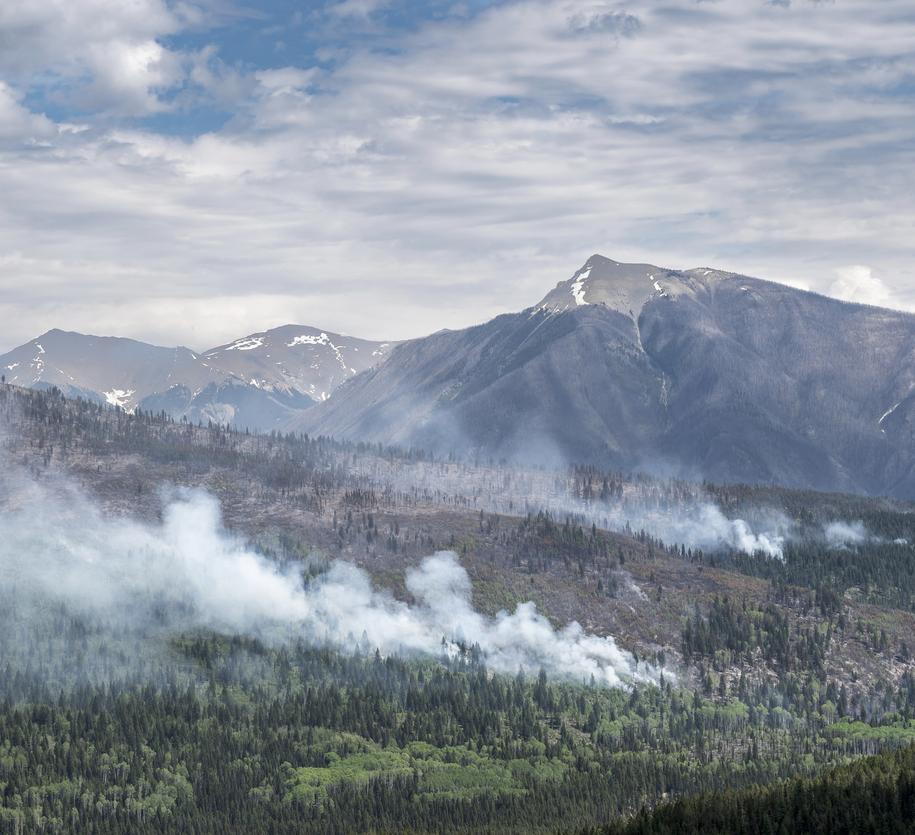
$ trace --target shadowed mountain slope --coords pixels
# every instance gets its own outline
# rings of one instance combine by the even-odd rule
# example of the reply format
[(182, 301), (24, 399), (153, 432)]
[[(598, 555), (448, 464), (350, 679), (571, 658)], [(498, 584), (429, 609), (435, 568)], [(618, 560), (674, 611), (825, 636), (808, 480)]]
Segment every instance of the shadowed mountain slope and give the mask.
[(711, 269), (676, 271), (645, 264), (622, 264), (596, 255), (534, 307), (463, 331), (443, 332), (396, 346), (387, 362), (345, 383), (327, 402), (297, 416), (291, 425), (314, 433), (531, 460), (564, 459), (728, 481), (773, 482), (787, 485), (915, 496), (913, 419), (915, 407), (915, 317), (906, 313), (846, 303), (766, 281)]

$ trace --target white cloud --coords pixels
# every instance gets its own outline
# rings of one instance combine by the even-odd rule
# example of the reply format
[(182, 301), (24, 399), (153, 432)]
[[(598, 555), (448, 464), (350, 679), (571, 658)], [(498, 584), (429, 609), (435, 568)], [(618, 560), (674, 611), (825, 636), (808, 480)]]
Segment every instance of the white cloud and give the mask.
[(874, 275), (870, 267), (863, 265), (854, 265), (841, 268), (837, 271), (838, 277), (829, 287), (828, 294), (842, 300), (875, 306), (890, 307), (900, 307), (899, 302), (894, 297), (890, 289), (881, 279)]
[[(299, 65), (260, 71), (221, 63), (215, 46), (178, 56), (160, 41), (187, 18), (158, 0), (121, 4), (90, 0), (54, 6), (43, 0), (30, 20), (0, 9), (0, 37), (22, 44), (0, 56), (8, 91), (22, 90), (42, 73), (69, 80), (107, 110), (83, 131), (53, 133), (40, 153), (23, 147), (42, 117), (24, 111), (21, 96), (9, 91), (0, 164), (0, 253), (20, 253), (0, 270), (9, 345), (54, 324), (99, 331), (119, 321), (137, 336), (204, 346), (295, 318), (330, 329), (388, 338), (466, 324), (532, 303), (593, 252), (673, 266), (715, 265), (877, 303), (915, 306), (915, 286), (903, 280), (889, 291), (876, 276), (910, 276), (915, 182), (910, 156), (915, 130), (911, 101), (893, 92), (915, 72), (915, 15), (905, 0), (776, 6), (731, 0), (676, 8), (658, 0), (627, 3), (521, 0), (464, 19), (448, 18), (392, 38), (396, 48), (381, 52), (353, 47), (333, 71)], [(224, 128), (188, 140), (112, 122), (112, 114), (156, 111), (168, 86), (181, 87), (182, 107), (206, 94), (233, 111)], [(873, 272), (834, 279), (838, 270), (864, 259)], [(188, 310), (208, 321), (189, 339)]]
[(361, 18), (366, 19), (383, 7), (389, 5), (389, 0), (341, 0), (331, 5), (330, 10), (333, 15), (343, 18)]
[(90, 110), (107, 110), (126, 115), (145, 114), (162, 108), (157, 92), (175, 85), (182, 76), (179, 57), (162, 46), (158, 39), (178, 31), (187, 20), (187, 14), (174, 12), (164, 0), (32, 0), (0, 4), (0, 74), (21, 87), (32, 86), (38, 78), (63, 100), (73, 101)]
[(81, 92), (79, 99), (90, 109), (109, 107), (129, 115), (152, 113), (166, 108), (157, 95), (177, 85), (184, 74), (179, 57), (165, 49), (155, 40), (147, 39), (135, 42), (124, 41), (94, 46), (86, 51), (87, 64), (94, 80)]
[(282, 93), (307, 89), (317, 74), (316, 70), (303, 70), (291, 67), (277, 69), (256, 71), (255, 78), (271, 94), (278, 92)]
[(23, 107), (14, 91), (4, 82), (0, 80), (0, 141), (11, 140), (22, 143), (29, 143), (46, 141), (57, 132), (55, 125), (46, 117), (30, 112), (27, 108)]

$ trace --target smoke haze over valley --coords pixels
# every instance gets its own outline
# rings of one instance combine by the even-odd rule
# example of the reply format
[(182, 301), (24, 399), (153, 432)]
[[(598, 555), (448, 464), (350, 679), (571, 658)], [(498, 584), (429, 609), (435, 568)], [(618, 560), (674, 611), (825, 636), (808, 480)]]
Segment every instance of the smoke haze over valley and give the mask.
[[(464, 763), (448, 785), (477, 780), (504, 761), (493, 747), (475, 755), (476, 723), (496, 715), (471, 708), (482, 697), (497, 705), (508, 687), (519, 709), (494, 708), (519, 746), (532, 720), (544, 735), (564, 715), (577, 732), (552, 752), (540, 740), (514, 763), (507, 788), (526, 812), (530, 778), (541, 792), (564, 792), (551, 777), (521, 778), (522, 768), (570, 769), (557, 754), (576, 749), (584, 759), (569, 775), (600, 761), (623, 805), (648, 796), (607, 758), (606, 744), (636, 751), (641, 738), (591, 737), (607, 713), (638, 724), (640, 712), (679, 710), (681, 687), (694, 690), (695, 709), (728, 715), (731, 697), (707, 697), (706, 642), (719, 641), (704, 626), (748, 614), (758, 626), (756, 649), (719, 650), (721, 680), (744, 680), (745, 700), (783, 698), (795, 725), (754, 731), (771, 735), (787, 770), (815, 732), (822, 737), (824, 719), (801, 719), (800, 704), (764, 683), (793, 664), (826, 665), (849, 690), (846, 698), (881, 722), (896, 721), (872, 699), (877, 680), (892, 681), (891, 708), (907, 699), (906, 637), (913, 628), (915, 514), (908, 502), (650, 478), (599, 469), (535, 467), (287, 435), (251, 433), (183, 420), (6, 384), (0, 388), (0, 421), (5, 458), (0, 489), (1, 653), (10, 674), (0, 686), (10, 700), (41, 699), (47, 687), (63, 705), (101, 687), (125, 704), (157, 692), (183, 693), (200, 711), (221, 710), (228, 731), (269, 711), (300, 711), (304, 747), (282, 755), (300, 771), (282, 771), (281, 790), (305, 792), (305, 807), (291, 796), (245, 806), (250, 821), (269, 809), (282, 820), (307, 808), (311, 828), (323, 826), (327, 813), (307, 799), (334, 796), (349, 817), (366, 806), (333, 793), (350, 786), (334, 759), (373, 785), (388, 784), (376, 758), (399, 758), (425, 775), (413, 792), (432, 813), (439, 772), (456, 756)], [(216, 790), (194, 778), (184, 795), (167, 787), (174, 778), (150, 763), (151, 798), (171, 817), (193, 814), (187, 800)], [(870, 623), (875, 605), (895, 614), (868, 650), (833, 614)], [(424, 698), (449, 700), (442, 722), (414, 731), (429, 716)], [(284, 724), (259, 719), (259, 737), (276, 746)], [(691, 764), (702, 758), (676, 729), (670, 738)], [(817, 756), (830, 763), (844, 742), (817, 742)], [(258, 753), (258, 780), (281, 774)], [(380, 699), (384, 711), (367, 727), (362, 712)], [(351, 705), (344, 714), (326, 714), (331, 704)], [(590, 800), (578, 814), (599, 815)], [(817, 624), (835, 623), (832, 640)], [(452, 711), (471, 710), (452, 726)], [(122, 812), (135, 821), (141, 806)], [(739, 594), (741, 611), (726, 601)]]
[(451, 552), (437, 552), (406, 573), (406, 588), (415, 602), (411, 605), (394, 599), (387, 591), (374, 589), (367, 574), (344, 562), (333, 562), (304, 581), (300, 565), (280, 568), (222, 529), (218, 501), (202, 491), (186, 491), (164, 497), (160, 526), (107, 518), (76, 486), (64, 484), (43, 487), (7, 467), (4, 476), (2, 503), (7, 509), (0, 521), (0, 559), (6, 572), (1, 592), (19, 600), (19, 607), (39, 611), (52, 604), (107, 629), (140, 632), (204, 628), (252, 635), (270, 641), (300, 641), (335, 648), (440, 658), (474, 647), (490, 667), (498, 672), (535, 674), (541, 669), (558, 678), (616, 686), (657, 679), (658, 672), (637, 665), (629, 653), (618, 648), (612, 638), (589, 635), (575, 622), (556, 631), (529, 601), (489, 619), (472, 610), (469, 577)]

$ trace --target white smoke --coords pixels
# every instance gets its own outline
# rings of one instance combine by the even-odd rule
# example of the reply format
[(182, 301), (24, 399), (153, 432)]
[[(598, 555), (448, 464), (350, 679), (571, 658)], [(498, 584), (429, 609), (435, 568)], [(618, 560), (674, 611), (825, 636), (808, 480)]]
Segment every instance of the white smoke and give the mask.
[(436, 500), (512, 516), (548, 512), (556, 518), (571, 517), (580, 523), (620, 532), (626, 530), (643, 531), (666, 542), (709, 551), (728, 549), (782, 560), (785, 544), (796, 535), (795, 524), (782, 513), (772, 508), (756, 508), (743, 519), (730, 519), (703, 490), (697, 489), (690, 498), (669, 506), (662, 506), (650, 496), (639, 495), (638, 490), (628, 490), (624, 498), (607, 501), (582, 499), (572, 495), (567, 476), (549, 468), (497, 467), (471, 462), (393, 462), (367, 457), (353, 464), (353, 475), (361, 478), (364, 485), (380, 490), (390, 487), (406, 495), (425, 495)]
[(898, 546), (904, 546), (909, 545), (909, 539), (901, 537), (888, 540), (868, 530), (862, 521), (834, 521), (823, 525), (823, 535), (830, 548), (840, 549), (869, 544), (885, 544), (889, 542)]
[(167, 610), (175, 627), (201, 627), (252, 634), (298, 638), (345, 649), (367, 644), (385, 654), (456, 655), (460, 646), (478, 644), (489, 668), (506, 673), (546, 671), (555, 676), (615, 686), (652, 679), (655, 674), (608, 638), (589, 635), (575, 622), (557, 631), (530, 601), (490, 619), (472, 608), (470, 579), (452, 552), (438, 552), (407, 573), (406, 584), (416, 603), (410, 605), (374, 588), (366, 573), (347, 563), (334, 562), (327, 571), (305, 584), (299, 566), (281, 568), (223, 529), (217, 500), (202, 491), (184, 491), (171, 498), (158, 525), (106, 517), (94, 504), (70, 488), (62, 498), (32, 484), (18, 494), (12, 508), (0, 516), (0, 588), (40, 603), (52, 602), (112, 624), (132, 624)]
[(834, 521), (824, 525), (824, 534), (827, 544), (833, 548), (839, 548), (863, 544), (872, 538), (862, 521), (847, 522), (843, 521)]
[(662, 515), (648, 513), (635, 515), (635, 524), (669, 543), (683, 543), (689, 546), (710, 550), (726, 547), (752, 555), (761, 554), (770, 558), (783, 559), (783, 549), (791, 526), (788, 520), (770, 513), (773, 518), (769, 520), (765, 530), (754, 531), (750, 523), (742, 519), (729, 519), (716, 504), (704, 503), (691, 508), (682, 509), (675, 513)]

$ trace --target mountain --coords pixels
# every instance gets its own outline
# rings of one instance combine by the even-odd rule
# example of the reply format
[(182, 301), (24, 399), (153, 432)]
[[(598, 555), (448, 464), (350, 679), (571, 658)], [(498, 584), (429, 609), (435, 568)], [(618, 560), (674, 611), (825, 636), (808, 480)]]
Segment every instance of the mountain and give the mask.
[(205, 352), (203, 358), (207, 364), (259, 388), (269, 388), (281, 392), (304, 394), (316, 401), (326, 400), (338, 385), (352, 376), (377, 364), (386, 354), (392, 343), (373, 342), (321, 331), (313, 327), (286, 325), (265, 332), (254, 334)]
[(560, 282), (540, 303), (536, 308), (559, 313), (589, 304), (598, 304), (627, 316), (635, 321), (646, 304), (654, 298), (666, 298), (686, 292), (689, 284), (682, 279), (695, 273), (707, 277), (712, 275), (725, 276), (729, 274), (711, 270), (694, 270), (683, 273), (646, 264), (624, 264), (595, 254), (568, 281)]
[(535, 461), (590, 461), (617, 467), (730, 482), (757, 482), (915, 497), (915, 317), (901, 312), (847, 303), (759, 279), (711, 269), (671, 270), (647, 264), (623, 264), (596, 254), (532, 308), (463, 330), (442, 332), (395, 346), (386, 362), (343, 384), (328, 401), (295, 416), (289, 426), (313, 433)]
[(273, 430), (316, 402), (327, 398), (339, 383), (383, 359), (390, 344), (350, 338), (306, 326), (288, 325), (242, 338), (199, 354), (185, 347), (164, 348), (125, 338), (91, 336), (54, 329), (0, 357), (0, 370), (9, 382), (35, 388), (59, 387), (65, 394), (108, 403), (130, 410), (139, 408), (204, 422), (211, 421), (259, 430)]
[(0, 370), (11, 383), (36, 388), (58, 387), (65, 394), (106, 402), (129, 410), (134, 408), (148, 395), (181, 384), (197, 390), (222, 378), (215, 369), (207, 368), (196, 353), (186, 348), (164, 348), (125, 338), (92, 336), (54, 329), (0, 357)]

